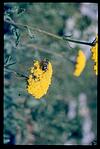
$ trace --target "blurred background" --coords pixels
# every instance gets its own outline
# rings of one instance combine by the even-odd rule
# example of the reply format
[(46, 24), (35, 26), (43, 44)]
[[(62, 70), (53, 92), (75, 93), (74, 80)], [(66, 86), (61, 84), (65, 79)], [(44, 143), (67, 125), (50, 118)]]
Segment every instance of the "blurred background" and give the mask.
[[(4, 128), (3, 132), (4, 138), (4, 144), (25, 145), (92, 145), (96, 145), (97, 129), (97, 77), (93, 69), (93, 63), (91, 57), (90, 46), (81, 45), (74, 43), (58, 40), (54, 38), (41, 33), (22, 26), (19, 29), (18, 27), (8, 23), (6, 20), (33, 27), (61, 36), (67, 35), (67, 36), (71, 35), (70, 38), (83, 41), (92, 42), (98, 32), (98, 3), (4, 3), (4, 63), (16, 63), (12, 65), (8, 65), (10, 69), (4, 69)], [(26, 82), (24, 77), (20, 77), (11, 71), (10, 68), (24, 75), (28, 75), (28, 70), (32, 65), (34, 59), (40, 59), (42, 58), (48, 58), (52, 64), (53, 68), (53, 72), (52, 83), (46, 95), (39, 100), (33, 99), (35, 98), (27, 93), (26, 86)], [(75, 65), (69, 61), (67, 57), (71, 59), (75, 58), (77, 54), (79, 49), (83, 50), (86, 54), (87, 60), (86, 66), (82, 74), (77, 79), (73, 74)]]

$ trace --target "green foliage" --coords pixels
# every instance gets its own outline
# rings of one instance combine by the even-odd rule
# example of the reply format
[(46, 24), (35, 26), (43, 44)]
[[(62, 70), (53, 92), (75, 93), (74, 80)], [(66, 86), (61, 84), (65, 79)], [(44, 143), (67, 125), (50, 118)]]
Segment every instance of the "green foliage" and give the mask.
[[(78, 48), (86, 51), (85, 46), (84, 49), (80, 45), (74, 44), (76, 46), (68, 45), (66, 41), (59, 40), (48, 35), (42, 33), (35, 30), (36, 29), (40, 29), (56, 35), (60, 35), (62, 36), (66, 33), (71, 34), (75, 39), (74, 31), (78, 31), (79, 35), (78, 39), (88, 39), (87, 42), (89, 41), (91, 36), (95, 36), (95, 31), (88, 32), (88, 28), (93, 25), (96, 26), (97, 22), (92, 19), (88, 16), (84, 16), (80, 11), (81, 3), (15, 3), (6, 3), (4, 4), (11, 8), (5, 10), (5, 18), (9, 21), (15, 22), (20, 24), (27, 25), (27, 27), (23, 26), (17, 27), (19, 26), (5, 22), (6, 30), (4, 34), (4, 50), (5, 64), (9, 66), (13, 71), (14, 69), (17, 73), (14, 74), (12, 71), (5, 69), (4, 74), (4, 142), (5, 144), (9, 141), (10, 135), (6, 132), (9, 131), (16, 137), (16, 144), (48, 144), (46, 145), (58, 144), (60, 145), (73, 139), (75, 140), (76, 144), (82, 144), (83, 132), (82, 128), (83, 124), (83, 117), (79, 113), (79, 102), (78, 98), (81, 93), (84, 93), (87, 97), (87, 101), (88, 109), (90, 113), (92, 121), (92, 129), (95, 137), (97, 133), (96, 120), (97, 122), (97, 79), (94, 73), (93, 69), (93, 65), (90, 58), (87, 61), (86, 67), (84, 71), (78, 79), (73, 76), (74, 65), (67, 59), (77, 55)], [(40, 59), (42, 58), (48, 58), (53, 66), (53, 74), (52, 83), (46, 95), (40, 100), (35, 100), (32, 96), (27, 94), (26, 87), (26, 78), (24, 77), (28, 75), (28, 70), (32, 65), (34, 59)], [(70, 101), (75, 102), (76, 104), (76, 115), (71, 119), (67, 116), (70, 108)], [(70, 31), (70, 27), (66, 26), (70, 17), (75, 24), (75, 26)], [(24, 78), (17, 75), (18, 73), (23, 74)], [(91, 4), (96, 8), (98, 4)], [(28, 27), (29, 25), (35, 29), (33, 30)], [(7, 29), (6, 25), (10, 26)], [(87, 33), (84, 35), (84, 31)], [(10, 58), (11, 55), (12, 61)]]

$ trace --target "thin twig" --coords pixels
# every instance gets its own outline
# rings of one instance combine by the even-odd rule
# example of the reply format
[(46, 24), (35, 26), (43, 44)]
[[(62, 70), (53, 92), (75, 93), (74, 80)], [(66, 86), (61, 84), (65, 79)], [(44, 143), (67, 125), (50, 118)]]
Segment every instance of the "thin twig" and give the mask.
[(23, 78), (28, 79), (28, 77), (20, 73), (15, 70), (12, 69), (5, 66), (4, 69), (10, 70), (11, 72), (16, 74), (21, 77), (25, 77)]
[(66, 36), (62, 37), (54, 34), (52, 33), (50, 33), (48, 32), (35, 27), (32, 27), (28, 25), (25, 25), (18, 23), (13, 22), (9, 20), (4, 19), (6, 20), (3, 20), (7, 23), (11, 24), (17, 27), (18, 28), (24, 29), (23, 28), (23, 27), (26, 28), (28, 28), (34, 31), (36, 31), (44, 34), (54, 38), (58, 40), (66, 41), (64, 40), (71, 42), (78, 43), (79, 44), (83, 44), (91, 46), (95, 45), (94, 44), (93, 42), (91, 43), (80, 41), (72, 39), (68, 39)]
[(91, 43), (80, 41), (72, 39), (68, 39), (67, 37), (63, 37), (63, 39), (68, 41), (71, 42), (75, 42), (75, 43), (87, 45), (92, 46), (94, 45), (93, 42)]
[[(30, 48), (34, 48), (39, 50), (40, 51), (48, 53), (56, 56), (62, 59), (62, 60), (66, 60), (66, 59), (72, 63), (75, 64), (70, 58), (65, 55), (67, 54), (61, 53), (59, 54), (53, 51), (48, 50), (44, 50), (44, 49), (34, 44), (26, 44), (26, 47)], [(24, 45), (24, 44), (23, 43), (23, 45)]]
[(4, 20), (5, 22), (13, 25), (18, 28), (23, 29), (23, 27), (26, 28), (30, 28), (28, 29), (34, 30), (38, 32), (42, 33), (55, 38), (56, 39), (63, 40), (63, 38), (59, 36), (48, 32), (40, 29), (38, 28), (32, 27), (28, 25), (25, 25), (18, 23), (13, 22), (8, 20)]
[[(61, 54), (59, 54), (55, 52), (49, 50), (45, 50), (42, 48), (34, 44), (26, 44), (26, 47), (30, 48), (39, 49), (37, 50), (42, 51), (56, 56), (63, 58), (63, 55)], [(24, 45), (24, 44), (23, 43), (23, 45)]]

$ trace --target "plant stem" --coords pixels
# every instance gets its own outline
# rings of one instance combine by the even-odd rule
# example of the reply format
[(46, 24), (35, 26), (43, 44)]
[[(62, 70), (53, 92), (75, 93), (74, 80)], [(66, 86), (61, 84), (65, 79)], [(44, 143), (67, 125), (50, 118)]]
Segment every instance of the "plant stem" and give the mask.
[(70, 39), (63, 37), (64, 39), (70, 42), (78, 43), (79, 44), (83, 44), (91, 46), (95, 45), (92, 43), (85, 42), (72, 39)]
[(20, 76), (21, 77), (25, 77), (23, 78), (28, 79), (28, 77), (12, 69), (5, 66), (4, 68), (11, 71), (11, 72), (16, 74)]
[(13, 22), (8, 20), (4, 20), (5, 22), (13, 25), (18, 28), (21, 28), (21, 30), (24, 26), (24, 28), (28, 28), (32, 30), (34, 30), (38, 32), (42, 33), (55, 38), (55, 39), (62, 40), (63, 40), (63, 38), (59, 36), (48, 32), (35, 27), (30, 27), (32, 26), (25, 25), (18, 23)]
[[(39, 50), (40, 51), (48, 53), (56, 56), (60, 58), (62, 59), (60, 60), (66, 60), (66, 59), (72, 63), (75, 64), (74, 61), (73, 61), (68, 57), (64, 54), (66, 53), (61, 53), (59, 54), (55, 52), (49, 50), (45, 50), (45, 49), (38, 46), (34, 44), (28, 44), (27, 42), (26, 46), (29, 48), (35, 48)], [(21, 44), (24, 46), (26, 44)]]
[(76, 43), (81, 44), (92, 46), (95, 44), (93, 42), (91, 43), (80, 41), (72, 39), (68, 39), (66, 36), (62, 37), (54, 34), (52, 33), (50, 33), (48, 32), (35, 27), (32, 27), (28, 25), (24, 25), (19, 23), (16, 23), (12, 21), (6, 20), (4, 20), (5, 22), (13, 25), (17, 27), (18, 28), (24, 29), (22, 28), (24, 27), (25, 28), (29, 28), (30, 29), (44, 34), (54, 38), (58, 40), (62, 40), (65, 41), (66, 40), (67, 41)]

